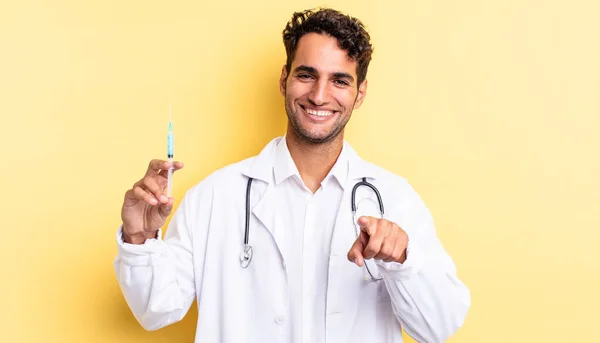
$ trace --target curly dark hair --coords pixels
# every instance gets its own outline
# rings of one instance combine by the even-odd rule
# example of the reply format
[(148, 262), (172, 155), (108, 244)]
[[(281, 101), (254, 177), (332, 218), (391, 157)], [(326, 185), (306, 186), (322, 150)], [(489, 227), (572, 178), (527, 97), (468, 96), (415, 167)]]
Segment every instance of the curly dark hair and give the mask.
[(311, 9), (300, 12), (295, 12), (283, 31), (283, 39), (287, 54), (286, 69), (289, 74), (299, 40), (305, 34), (312, 32), (322, 34), (326, 34), (338, 40), (339, 47), (347, 52), (349, 57), (357, 63), (357, 82), (359, 86), (366, 77), (368, 66), (371, 60), (371, 56), (373, 52), (373, 47), (370, 42), (370, 37), (362, 23), (357, 19), (333, 9), (327, 8), (322, 8), (317, 10)]

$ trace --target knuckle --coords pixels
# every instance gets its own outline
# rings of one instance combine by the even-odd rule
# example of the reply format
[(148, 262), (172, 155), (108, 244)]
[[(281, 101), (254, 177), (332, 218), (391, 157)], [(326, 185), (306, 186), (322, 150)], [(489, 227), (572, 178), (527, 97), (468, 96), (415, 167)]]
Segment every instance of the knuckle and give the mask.
[(371, 246), (367, 246), (367, 247), (364, 252), (364, 256), (365, 255), (370, 257), (373, 256), (378, 252), (375, 248)]
[(131, 191), (134, 194), (132, 195), (136, 195), (136, 196), (140, 194), (142, 190), (138, 185), (134, 185), (134, 186)]
[(394, 232), (398, 235), (402, 236), (404, 232), (398, 225), (394, 225)]
[(148, 176), (145, 176), (143, 179), (143, 183), (146, 187), (150, 187), (152, 185), (153, 181), (152, 177)]

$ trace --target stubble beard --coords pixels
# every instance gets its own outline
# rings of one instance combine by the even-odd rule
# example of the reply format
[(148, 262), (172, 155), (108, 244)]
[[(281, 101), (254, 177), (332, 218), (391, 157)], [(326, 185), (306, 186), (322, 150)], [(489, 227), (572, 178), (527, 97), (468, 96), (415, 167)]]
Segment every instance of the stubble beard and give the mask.
[[(301, 142), (311, 146), (327, 144), (333, 141), (341, 135), (343, 136), (345, 127), (351, 115), (349, 115), (345, 121), (336, 121), (333, 125), (333, 127), (329, 133), (321, 137), (316, 137), (313, 135), (301, 125), (299, 117), (303, 115), (293, 110), (295, 107), (290, 108), (290, 104), (287, 100), (285, 108), (288, 119), (288, 126), (291, 126), (292, 130), (295, 135)], [(336, 115), (342, 115), (340, 112)]]

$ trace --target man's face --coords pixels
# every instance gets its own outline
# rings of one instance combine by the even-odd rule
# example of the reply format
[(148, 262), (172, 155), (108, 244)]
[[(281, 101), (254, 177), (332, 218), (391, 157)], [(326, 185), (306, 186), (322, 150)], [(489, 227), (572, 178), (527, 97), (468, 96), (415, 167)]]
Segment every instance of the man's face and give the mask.
[(285, 98), (285, 107), (290, 127), (299, 138), (307, 142), (314, 144), (329, 142), (342, 133), (346, 124), (350, 118), (354, 108), (359, 108), (366, 93), (367, 80), (364, 80), (359, 88), (357, 88), (356, 62), (349, 59), (346, 51), (339, 48), (336, 39), (325, 34), (309, 33), (301, 37), (298, 43), (296, 53), (288, 75), (284, 65), (280, 81), (280, 89)]

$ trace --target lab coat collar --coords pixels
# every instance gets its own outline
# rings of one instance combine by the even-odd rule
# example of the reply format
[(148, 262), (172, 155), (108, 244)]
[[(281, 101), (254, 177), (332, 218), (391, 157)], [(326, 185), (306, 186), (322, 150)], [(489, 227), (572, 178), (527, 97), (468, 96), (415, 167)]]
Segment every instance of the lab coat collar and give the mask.
[[(274, 172), (275, 184), (278, 185), (289, 177), (296, 176), (300, 182), (302, 182), (299, 172), (290, 154), (285, 135), (283, 138), (277, 143), (276, 148), (274, 164)], [(323, 187), (334, 178), (338, 181), (339, 185), (343, 188), (348, 175), (348, 166), (349, 162), (346, 156), (347, 144), (344, 142), (341, 152), (331, 170), (322, 183)]]
[(344, 141), (342, 149), (338, 158), (336, 162), (332, 168), (329, 174), (325, 179), (322, 186), (326, 187), (325, 184), (331, 181), (332, 178), (335, 178), (338, 182), (342, 189), (345, 188), (346, 181), (348, 176), (349, 166), (350, 162), (347, 157), (347, 151), (349, 147), (347, 143)]
[(368, 179), (376, 180), (378, 175), (378, 167), (373, 164), (362, 159), (352, 147), (346, 142), (344, 143), (347, 147), (347, 156), (349, 169), (348, 172), (348, 182), (352, 183), (352, 186), (358, 180), (364, 177)]
[(292, 158), (288, 148), (286, 140), (286, 136), (283, 136), (276, 145), (276, 149), (274, 159), (274, 164), (273, 168), (275, 185), (277, 185), (285, 180), (290, 177), (295, 175), (300, 178), (299, 172)]
[[(248, 177), (263, 181), (269, 184), (280, 182), (294, 172), (297, 173), (297, 169), (293, 163), (285, 142), (285, 136), (272, 139), (254, 159), (243, 173)], [(354, 182), (364, 177), (371, 179), (376, 179), (377, 173), (376, 166), (362, 159), (350, 145), (345, 141), (341, 156), (347, 160), (347, 168), (345, 168), (343, 163), (336, 164), (332, 170), (333, 174), (338, 180), (343, 186), (348, 182)], [(275, 166), (277, 160), (278, 146), (281, 150), (283, 146), (289, 157), (291, 164), (281, 165), (276, 169)], [(281, 171), (274, 170), (281, 168)], [(283, 140), (283, 144), (279, 143)]]

